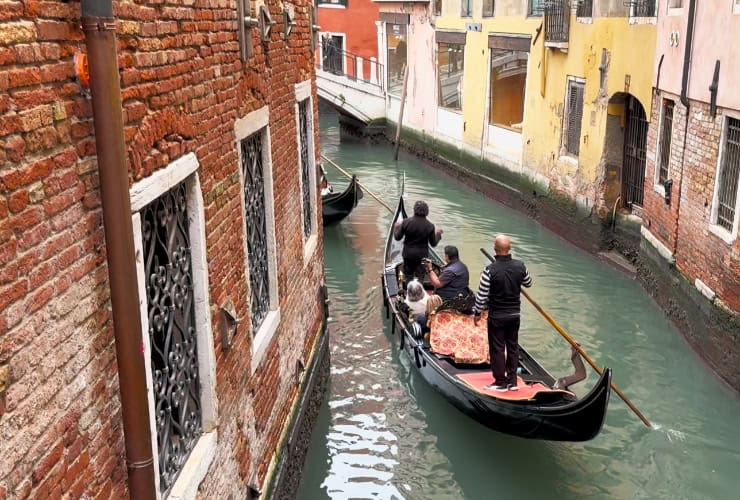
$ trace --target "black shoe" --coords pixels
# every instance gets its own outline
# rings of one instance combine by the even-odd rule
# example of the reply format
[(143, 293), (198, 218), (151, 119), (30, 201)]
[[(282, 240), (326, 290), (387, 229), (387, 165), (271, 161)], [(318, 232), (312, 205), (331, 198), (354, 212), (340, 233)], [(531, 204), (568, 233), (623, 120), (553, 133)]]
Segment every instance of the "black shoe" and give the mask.
[(494, 383), (489, 384), (484, 387), (484, 389), (491, 391), (500, 392), (505, 392), (508, 390), (508, 386), (504, 384), (497, 384), (496, 382), (492, 382)]

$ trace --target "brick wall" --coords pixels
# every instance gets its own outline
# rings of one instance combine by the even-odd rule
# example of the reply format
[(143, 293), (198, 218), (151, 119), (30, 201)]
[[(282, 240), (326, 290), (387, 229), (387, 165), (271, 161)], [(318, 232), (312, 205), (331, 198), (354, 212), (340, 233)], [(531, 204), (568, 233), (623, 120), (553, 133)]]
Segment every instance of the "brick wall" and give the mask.
[[(254, 57), (247, 63), (240, 62), (234, 0), (205, 0), (198, 2), (113, 3), (118, 25), (118, 47), (130, 183), (148, 176), (185, 153), (194, 151), (201, 165), (199, 173), (205, 204), (206, 240), (219, 407), (218, 450), (200, 493), (210, 499), (244, 495), (246, 483), (262, 484), (296, 394), (295, 361), (305, 357), (321, 319), (316, 290), (323, 277), (321, 234), (312, 260), (304, 267), (303, 255), (294, 84), (313, 77), (307, 0), (295, 1), (297, 23), (287, 41), (283, 38), (282, 9), (275, 1), (267, 2), (274, 21), (270, 42), (262, 43), (254, 30)], [(64, 494), (123, 498), (127, 489), (120, 407), (90, 101), (74, 80), (73, 53), (86, 50), (79, 23), (80, 3), (0, 1), (0, 498)], [(251, 339), (240, 188), (233, 121), (267, 104), (270, 112), (281, 324), (258, 371), (250, 378)], [(232, 298), (241, 321), (231, 349), (223, 352), (217, 326), (219, 305)], [(317, 118), (316, 89), (313, 83), (314, 114)]]
[[(737, 239), (732, 243), (728, 243), (709, 230), (724, 117), (724, 110), (718, 107), (716, 119), (711, 118), (708, 104), (691, 100), (688, 116), (688, 126), (684, 153), (684, 132), (687, 116), (685, 108), (676, 97), (669, 178), (674, 180), (671, 205), (666, 205), (662, 196), (653, 189), (656, 161), (656, 146), (662, 97), (657, 95), (653, 107), (653, 114), (648, 139), (648, 159), (646, 169), (645, 198), (645, 224), (653, 235), (669, 248), (674, 254), (678, 268), (692, 282), (698, 278), (711, 288), (724, 303), (735, 311), (740, 311), (740, 243)], [(682, 158), (685, 153), (685, 162), (682, 168)]]

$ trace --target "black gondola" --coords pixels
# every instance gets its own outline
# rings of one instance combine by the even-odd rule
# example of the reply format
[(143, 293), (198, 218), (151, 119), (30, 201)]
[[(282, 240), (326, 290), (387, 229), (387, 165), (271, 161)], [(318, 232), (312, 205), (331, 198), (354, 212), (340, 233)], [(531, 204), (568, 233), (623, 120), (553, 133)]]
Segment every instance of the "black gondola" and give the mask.
[(355, 175), (353, 175), (349, 185), (342, 193), (333, 193), (322, 195), (322, 214), (323, 224), (327, 225), (338, 222), (348, 216), (363, 196), (362, 190), (359, 185)]
[[(458, 364), (449, 357), (435, 354), (421, 335), (417, 324), (410, 320), (399, 300), (402, 296), (400, 291), (398, 271), (402, 263), (402, 241), (395, 241), (391, 223), (385, 248), (382, 284), (385, 304), (388, 313), (393, 315), (393, 332), (399, 327), (401, 339), (400, 345), (423, 378), (459, 410), (486, 426), (497, 431), (524, 438), (558, 441), (587, 441), (598, 435), (604, 423), (610, 394), (611, 370), (607, 368), (591, 391), (581, 399), (567, 389), (559, 389), (555, 378), (536, 361), (524, 348), (520, 347), (521, 380), (528, 386), (539, 383), (543, 390), (535, 393), (531, 398), (515, 400), (503, 399), (505, 393), (499, 395), (475, 388), (459, 378), (490, 374), (490, 363), (471, 365)], [(401, 221), (407, 216), (401, 196), (393, 222)], [(444, 264), (437, 254), (431, 250), (430, 255), (436, 267)]]

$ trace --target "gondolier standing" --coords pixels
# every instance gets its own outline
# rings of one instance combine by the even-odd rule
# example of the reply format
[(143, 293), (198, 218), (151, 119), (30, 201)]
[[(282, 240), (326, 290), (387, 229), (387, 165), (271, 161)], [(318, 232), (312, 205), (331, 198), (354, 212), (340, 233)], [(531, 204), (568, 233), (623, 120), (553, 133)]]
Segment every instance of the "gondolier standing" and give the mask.
[[(519, 352), (518, 335), (520, 324), (521, 287), (531, 287), (532, 280), (523, 262), (511, 257), (511, 239), (505, 235), (498, 235), (494, 241), (495, 262), (488, 265), (481, 274), (474, 310), (474, 321), (477, 326), (482, 311), (488, 308), (489, 314), (487, 323), (489, 350), (494, 380), (485, 389), (501, 392), (518, 390), (516, 372), (519, 360)], [(506, 347), (506, 357), (503, 351)]]
[(414, 276), (423, 281), (425, 271), (421, 264), (423, 259), (429, 257), (429, 246), (435, 247), (439, 242), (444, 231), (440, 229), (435, 229), (435, 225), (426, 219), (430, 209), (426, 202), (420, 200), (415, 203), (413, 210), (414, 215), (394, 225), (394, 238), (398, 241), (405, 239), (402, 253), (404, 264), (404, 273), (410, 281)]

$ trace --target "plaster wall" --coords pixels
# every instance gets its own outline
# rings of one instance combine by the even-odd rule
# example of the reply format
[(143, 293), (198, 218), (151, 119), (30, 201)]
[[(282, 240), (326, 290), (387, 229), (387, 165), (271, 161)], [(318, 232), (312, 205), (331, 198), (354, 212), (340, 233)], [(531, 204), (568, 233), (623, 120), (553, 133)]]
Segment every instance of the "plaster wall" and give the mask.
[(317, 10), (318, 22), (323, 32), (342, 33), (346, 35), (346, 50), (356, 55), (367, 58), (378, 57), (377, 34), (377, 29), (375, 22), (378, 18), (379, 6), (370, 0), (349, 0), (347, 7), (333, 5), (329, 6), (319, 5)]

